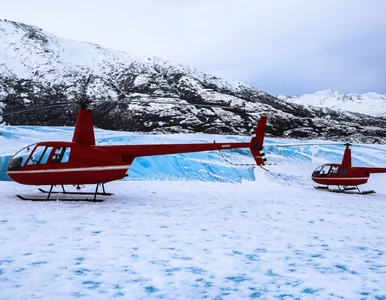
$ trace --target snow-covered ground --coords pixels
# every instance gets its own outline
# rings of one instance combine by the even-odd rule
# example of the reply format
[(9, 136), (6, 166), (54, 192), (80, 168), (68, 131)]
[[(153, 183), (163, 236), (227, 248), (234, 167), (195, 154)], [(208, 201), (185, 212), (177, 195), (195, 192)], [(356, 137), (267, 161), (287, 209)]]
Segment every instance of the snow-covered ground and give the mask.
[[(115, 192), (102, 203), (74, 202), (28, 202), (19, 200), (14, 194), (38, 195), (37, 187), (20, 185), (10, 181), (0, 181), (0, 299), (226, 299), (386, 299), (386, 195), (385, 174), (372, 175), (365, 189), (375, 189), (378, 193), (367, 195), (337, 194), (314, 189), (309, 176), (315, 167), (327, 161), (339, 162), (344, 150), (336, 146), (332, 146), (276, 149), (268, 144), (295, 142), (289, 141), (268, 139), (265, 148), (271, 164), (268, 172), (258, 168), (229, 166), (217, 152), (189, 154), (175, 156), (147, 158), (133, 164), (127, 179), (106, 184), (106, 190)], [(1, 156), (9, 156), (27, 144), (43, 140), (71, 140), (71, 128), (8, 127), (0, 126)], [(247, 137), (227, 137), (204, 135), (177, 135), (153, 136), (96, 130), (96, 138), (101, 143), (133, 143), (202, 141), (223, 140), (249, 140)], [(353, 152), (354, 164), (379, 165), (386, 162), (386, 153), (356, 148)], [(239, 163), (253, 162), (246, 150), (224, 154), (232, 161)], [(164, 173), (159, 179), (154, 173)]]

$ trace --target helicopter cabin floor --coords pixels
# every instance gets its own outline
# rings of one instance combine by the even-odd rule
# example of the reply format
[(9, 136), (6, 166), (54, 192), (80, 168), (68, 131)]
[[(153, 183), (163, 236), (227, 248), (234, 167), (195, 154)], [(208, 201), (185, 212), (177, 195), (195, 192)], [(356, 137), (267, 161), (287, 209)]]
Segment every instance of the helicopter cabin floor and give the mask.
[(373, 190), (362, 191), (357, 187), (359, 186), (347, 186), (345, 187), (337, 186), (337, 188), (330, 188), (330, 186), (314, 186), (314, 188), (323, 190), (327, 190), (330, 192), (338, 193), (353, 194), (358, 194), (363, 195), (375, 193), (375, 191)]

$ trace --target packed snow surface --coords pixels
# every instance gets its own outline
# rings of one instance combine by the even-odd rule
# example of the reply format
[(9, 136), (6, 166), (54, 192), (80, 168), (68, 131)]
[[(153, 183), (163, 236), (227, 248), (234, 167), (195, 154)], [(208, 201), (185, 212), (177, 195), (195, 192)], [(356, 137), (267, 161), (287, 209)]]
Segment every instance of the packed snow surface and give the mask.
[[(338, 146), (317, 146), (278, 148), (268, 144), (291, 143), (295, 141), (267, 139), (265, 150), (271, 164), (267, 172), (257, 167), (235, 167), (225, 162), (217, 152), (178, 155), (144, 158), (131, 168), (127, 179), (106, 184), (106, 190), (115, 193), (100, 203), (78, 202), (31, 202), (19, 200), (15, 194), (41, 196), (35, 186), (25, 186), (9, 181), (0, 182), (0, 299), (277, 299), (386, 299), (386, 212), (386, 174), (373, 175), (363, 189), (375, 189), (378, 193), (366, 195), (337, 194), (314, 189), (310, 177), (314, 168), (326, 162), (339, 162), (344, 150)], [(4, 160), (26, 145), (43, 140), (71, 140), (72, 128), (26, 127), (1, 126), (0, 130), (1, 154)], [(96, 135), (98, 143), (138, 143), (202, 141), (246, 141), (250, 137), (225, 137), (199, 134), (155, 136), (97, 130)], [(385, 152), (356, 148), (353, 152), (353, 164), (364, 165), (382, 165), (385, 161)], [(225, 152), (226, 157), (236, 163), (253, 162), (250, 154), (246, 151)], [(158, 178), (152, 173), (164, 173)]]

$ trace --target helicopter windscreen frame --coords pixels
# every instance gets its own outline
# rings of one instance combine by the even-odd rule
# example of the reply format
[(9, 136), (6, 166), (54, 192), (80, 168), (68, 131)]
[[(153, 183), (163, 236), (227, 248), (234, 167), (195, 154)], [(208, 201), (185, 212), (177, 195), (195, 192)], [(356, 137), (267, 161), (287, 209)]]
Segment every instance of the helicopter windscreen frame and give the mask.
[(22, 169), (26, 163), (30, 156), (34, 151), (36, 147), (37, 143), (35, 143), (27, 146), (20, 150), (13, 156), (8, 165), (7, 170), (10, 171)]

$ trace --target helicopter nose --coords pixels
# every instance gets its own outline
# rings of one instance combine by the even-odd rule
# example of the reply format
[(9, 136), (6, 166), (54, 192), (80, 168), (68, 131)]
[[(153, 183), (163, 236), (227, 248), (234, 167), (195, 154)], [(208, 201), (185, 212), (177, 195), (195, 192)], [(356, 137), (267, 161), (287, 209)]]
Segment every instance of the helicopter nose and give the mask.
[(14, 172), (10, 171), (7, 171), (7, 174), (10, 179), (15, 182), (23, 184), (22, 183), (21, 181), (20, 183), (20, 179), (19, 176), (15, 175)]
[(11, 171), (8, 167), (7, 174), (8, 176), (11, 180), (20, 184), (26, 184), (26, 185), (30, 184), (29, 182), (31, 179), (34, 180), (36, 179), (36, 176), (33, 176), (23, 173), (24, 172), (20, 169), (16, 170), (15, 169), (11, 169)]

